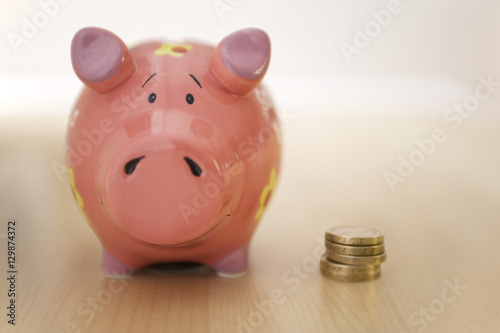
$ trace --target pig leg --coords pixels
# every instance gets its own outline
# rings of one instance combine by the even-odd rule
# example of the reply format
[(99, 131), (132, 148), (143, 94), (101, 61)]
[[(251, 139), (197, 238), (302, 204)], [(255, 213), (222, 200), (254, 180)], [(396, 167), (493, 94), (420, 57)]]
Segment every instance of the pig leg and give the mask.
[(224, 257), (211, 265), (217, 272), (219, 276), (227, 278), (234, 278), (243, 276), (246, 272), (248, 265), (248, 249), (249, 245), (246, 244), (239, 247), (233, 251), (228, 254)]
[(106, 251), (106, 249), (103, 249), (102, 268), (105, 275), (112, 278), (124, 278), (129, 277), (134, 270), (121, 262)]

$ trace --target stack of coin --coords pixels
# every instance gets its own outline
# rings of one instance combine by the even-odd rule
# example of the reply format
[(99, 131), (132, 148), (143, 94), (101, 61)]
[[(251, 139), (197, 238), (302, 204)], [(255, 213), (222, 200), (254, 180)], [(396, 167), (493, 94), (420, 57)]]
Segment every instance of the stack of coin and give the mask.
[(325, 245), (326, 251), (320, 259), (320, 270), (323, 275), (333, 280), (348, 282), (359, 282), (373, 280), (379, 278), (381, 274), (380, 266), (386, 259), (386, 255), (384, 245), (384, 234), (382, 230), (371, 227), (345, 226), (337, 226), (327, 230), (325, 236)]

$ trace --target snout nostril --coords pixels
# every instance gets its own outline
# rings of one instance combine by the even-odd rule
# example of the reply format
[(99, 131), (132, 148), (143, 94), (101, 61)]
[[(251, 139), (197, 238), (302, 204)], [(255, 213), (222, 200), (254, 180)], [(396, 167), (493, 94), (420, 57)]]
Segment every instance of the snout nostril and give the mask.
[(191, 171), (194, 176), (199, 177), (202, 173), (202, 171), (198, 164), (194, 162), (194, 161), (187, 157), (184, 157), (184, 159), (190, 168)]
[(146, 156), (142, 156), (137, 158), (136, 158), (129, 161), (125, 164), (124, 169), (125, 173), (128, 175), (132, 174), (140, 160), (144, 158)]

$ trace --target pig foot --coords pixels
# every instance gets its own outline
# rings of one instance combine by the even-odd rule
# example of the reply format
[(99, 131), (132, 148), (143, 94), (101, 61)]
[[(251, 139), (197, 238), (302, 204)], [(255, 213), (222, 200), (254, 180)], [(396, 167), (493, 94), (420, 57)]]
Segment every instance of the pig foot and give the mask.
[(245, 275), (248, 264), (248, 250), (249, 244), (244, 245), (239, 247), (218, 261), (211, 265), (216, 271), (219, 276), (226, 278), (233, 278), (240, 277)]
[(102, 269), (104, 273), (107, 277), (114, 278), (125, 278), (130, 276), (134, 270), (127, 266), (107, 252), (104, 248), (103, 250), (102, 265)]

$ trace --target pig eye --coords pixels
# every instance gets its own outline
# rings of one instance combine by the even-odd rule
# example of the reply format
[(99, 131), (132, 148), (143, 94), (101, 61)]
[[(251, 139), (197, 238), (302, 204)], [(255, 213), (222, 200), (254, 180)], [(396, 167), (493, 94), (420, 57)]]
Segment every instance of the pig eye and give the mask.
[(194, 100), (194, 98), (192, 94), (188, 93), (186, 96), (186, 102), (189, 104), (193, 104)]
[(149, 95), (148, 99), (149, 103), (153, 103), (156, 99), (156, 95), (157, 94), (153, 93)]

